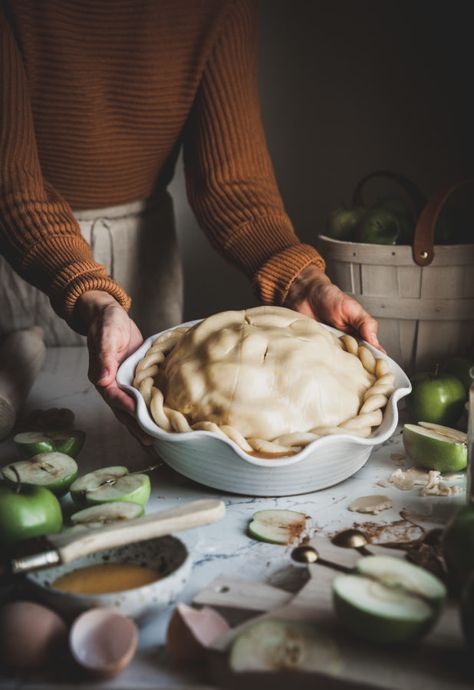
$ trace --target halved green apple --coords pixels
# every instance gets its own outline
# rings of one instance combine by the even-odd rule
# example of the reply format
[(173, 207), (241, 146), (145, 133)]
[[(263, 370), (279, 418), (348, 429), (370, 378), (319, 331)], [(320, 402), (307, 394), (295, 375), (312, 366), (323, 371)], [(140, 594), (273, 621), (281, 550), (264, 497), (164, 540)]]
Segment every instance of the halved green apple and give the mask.
[(137, 473), (130, 473), (125, 466), (112, 466), (96, 470), (78, 478), (70, 487), (71, 495), (75, 503), (80, 507), (85, 507), (102, 503), (119, 501), (135, 503), (145, 506), (150, 496), (151, 488), (150, 480), (147, 474)]
[(402, 559), (383, 556), (370, 556), (358, 561), (354, 574), (337, 576), (333, 583), (333, 594), (336, 613), (346, 627), (358, 636), (373, 642), (386, 644), (410, 642), (419, 639), (431, 629), (439, 616), (446, 594), (446, 589), (441, 581), (429, 572)]
[(47, 452), (38, 454), (28, 459), (17, 461), (4, 467), (1, 472), (4, 479), (11, 484), (21, 483), (26, 485), (46, 487), (58, 496), (65, 494), (78, 475), (78, 466), (74, 459), (68, 455), (58, 452)]
[(458, 472), (465, 469), (467, 465), (467, 455), (466, 434), (455, 429), (433, 423), (419, 422), (419, 425), (405, 424), (403, 430), (403, 441), (406, 452), (416, 465), (432, 470), (437, 470), (443, 473)]
[(77, 430), (71, 430), (69, 431), (38, 431), (22, 432), (15, 435), (14, 441), (20, 452), (28, 457), (39, 453), (52, 452), (54, 451), (64, 453), (74, 458), (78, 455), (84, 443), (85, 437), (84, 432)]

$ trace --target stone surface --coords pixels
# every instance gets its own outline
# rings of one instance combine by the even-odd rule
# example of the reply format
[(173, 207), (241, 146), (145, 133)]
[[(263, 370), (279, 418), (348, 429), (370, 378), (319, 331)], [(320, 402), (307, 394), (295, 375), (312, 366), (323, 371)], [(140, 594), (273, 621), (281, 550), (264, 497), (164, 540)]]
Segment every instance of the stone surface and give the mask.
[[(350, 479), (341, 484), (323, 491), (299, 496), (274, 498), (254, 498), (246, 496), (223, 495), (228, 513), (222, 522), (179, 535), (191, 550), (194, 560), (193, 573), (179, 600), (189, 604), (195, 595), (219, 575), (224, 575), (258, 581), (290, 589), (300, 586), (299, 569), (294, 567), (290, 558), (291, 547), (266, 544), (253, 540), (246, 535), (246, 525), (255, 511), (272, 508), (292, 509), (310, 515), (309, 532), (319, 530), (333, 534), (354, 524), (355, 514), (348, 511), (347, 506), (354, 497), (377, 493), (377, 482), (387, 480), (393, 471), (392, 454), (402, 453), (401, 432), (399, 428), (390, 440), (374, 451), (366, 466)], [(115, 418), (87, 379), (87, 351), (80, 347), (52, 349), (48, 350), (46, 363), (28, 398), (25, 413), (36, 408), (69, 407), (76, 413), (76, 428), (86, 431), (86, 442), (78, 460), (81, 474), (106, 465), (126, 465), (133, 471), (154, 464), (157, 456), (144, 450)], [(174, 667), (163, 645), (170, 609), (141, 628), (139, 647), (135, 659), (122, 675), (106, 683), (86, 683), (87, 687), (128, 688), (203, 687), (209, 685), (201, 669), (189, 670)], [(441, 498), (420, 496), (417, 488), (412, 491), (400, 491), (390, 483), (384, 490), (394, 506), (372, 519), (380, 525), (400, 520), (400, 511), (404, 510), (429, 516), (422, 528), (439, 527), (464, 500), (463, 494)], [(198, 485), (178, 475), (164, 465), (152, 472), (152, 495), (147, 511), (154, 511), (199, 498), (221, 496), (218, 492)], [(64, 687), (65, 679), (38, 677), (14, 682), (16, 688)], [(2, 464), (17, 456), (12, 440), (0, 443), (0, 460)], [(12, 687), (13, 679), (0, 675), (0, 687)], [(464, 488), (464, 478), (454, 480), (454, 485)]]

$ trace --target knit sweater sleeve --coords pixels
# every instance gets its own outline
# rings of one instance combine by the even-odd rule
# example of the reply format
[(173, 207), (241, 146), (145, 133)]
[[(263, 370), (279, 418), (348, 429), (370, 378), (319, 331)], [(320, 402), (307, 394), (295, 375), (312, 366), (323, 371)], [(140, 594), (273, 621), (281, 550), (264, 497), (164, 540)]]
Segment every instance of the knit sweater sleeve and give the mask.
[(199, 223), (217, 249), (252, 278), (259, 298), (265, 303), (282, 304), (293, 281), (310, 262), (324, 269), (324, 261), (313, 247), (300, 242), (285, 211), (275, 179), (265, 140), (260, 117), (256, 70), (257, 57), (256, 8), (254, 0), (234, 0), (224, 18), (205, 68), (189, 122), (185, 133), (184, 156), (188, 196)]
[(54, 310), (74, 327), (73, 314), (76, 301), (81, 294), (92, 289), (110, 292), (125, 308), (129, 307), (129, 299), (120, 287), (108, 276), (104, 267), (94, 261), (90, 247), (83, 238), (69, 206), (42, 175), (35, 138), (33, 117), (28, 91), (28, 85), (21, 54), (10, 26), (0, 9), (0, 252), (23, 278), (49, 295)]

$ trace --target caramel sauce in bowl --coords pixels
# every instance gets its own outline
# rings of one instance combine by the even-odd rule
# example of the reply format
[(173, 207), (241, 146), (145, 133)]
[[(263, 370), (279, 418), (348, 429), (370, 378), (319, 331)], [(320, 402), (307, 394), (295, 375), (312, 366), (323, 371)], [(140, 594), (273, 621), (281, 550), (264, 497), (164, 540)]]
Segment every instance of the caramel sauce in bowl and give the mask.
[(60, 576), (52, 583), (52, 587), (64, 592), (84, 594), (105, 594), (125, 591), (147, 585), (161, 578), (160, 572), (146, 566), (129, 563), (105, 563), (86, 566), (68, 572)]
[(65, 565), (29, 573), (26, 579), (37, 597), (68, 618), (73, 618), (83, 611), (96, 607), (112, 609), (141, 623), (159, 610), (165, 608), (176, 599), (188, 580), (192, 566), (192, 559), (184, 543), (173, 535), (126, 545), (87, 556)]

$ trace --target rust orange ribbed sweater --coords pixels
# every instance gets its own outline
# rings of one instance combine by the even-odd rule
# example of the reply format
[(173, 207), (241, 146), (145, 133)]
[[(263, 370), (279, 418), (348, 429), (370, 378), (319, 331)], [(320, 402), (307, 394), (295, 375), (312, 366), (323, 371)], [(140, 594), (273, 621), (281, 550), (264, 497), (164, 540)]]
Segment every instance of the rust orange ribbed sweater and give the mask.
[(89, 289), (102, 289), (114, 295), (126, 307), (129, 299), (93, 258), (70, 209), (99, 208), (144, 198), (170, 182), (179, 147), (183, 145), (189, 199), (199, 222), (215, 247), (251, 277), (263, 302), (281, 304), (294, 278), (311, 262), (324, 266), (313, 247), (300, 243), (285, 212), (274, 178), (260, 121), (256, 80), (256, 14), (253, 0), (10, 0), (1, 2), (0, 19), (0, 251), (23, 277), (50, 295), (54, 309), (70, 322), (77, 297)]

